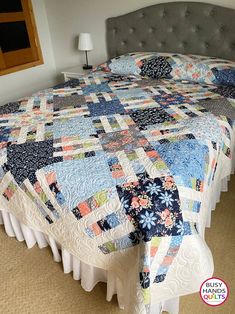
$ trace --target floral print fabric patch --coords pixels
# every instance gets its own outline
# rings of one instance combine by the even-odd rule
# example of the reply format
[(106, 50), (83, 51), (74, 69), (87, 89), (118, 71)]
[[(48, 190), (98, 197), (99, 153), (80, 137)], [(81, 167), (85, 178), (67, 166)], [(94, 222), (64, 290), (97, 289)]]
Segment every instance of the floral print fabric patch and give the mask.
[(121, 186), (117, 186), (118, 195), (121, 200), (124, 209), (129, 218), (137, 229), (139, 229), (142, 234), (144, 241), (150, 241), (153, 236), (177, 235), (178, 226), (180, 221), (182, 221), (182, 214), (180, 210), (180, 205), (178, 192), (173, 177), (165, 177), (152, 179), (145, 173), (138, 175), (138, 181), (125, 184)]

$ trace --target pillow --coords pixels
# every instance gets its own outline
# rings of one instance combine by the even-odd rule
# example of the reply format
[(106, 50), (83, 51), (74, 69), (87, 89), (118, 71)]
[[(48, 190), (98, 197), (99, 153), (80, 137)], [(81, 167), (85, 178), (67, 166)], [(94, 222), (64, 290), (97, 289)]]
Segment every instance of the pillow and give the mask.
[(184, 80), (205, 84), (205, 83), (210, 84), (215, 80), (215, 77), (212, 71), (207, 65), (198, 63), (192, 60), (193, 61), (186, 61), (181, 63), (177, 62), (176, 64), (171, 64), (172, 68), (171, 77), (175, 80)]
[(151, 78), (158, 79), (162, 77), (169, 77), (170, 72), (171, 74), (172, 69), (171, 65), (168, 62), (166, 57), (154, 57), (149, 59), (145, 59), (142, 61), (142, 65), (140, 66), (141, 70), (141, 75), (150, 77)]
[(139, 75), (141, 71), (139, 67), (137, 65), (135, 61), (135, 59), (130, 56), (121, 56), (121, 57), (113, 59), (108, 64), (108, 66), (110, 70), (113, 74), (124, 75)]
[(214, 57), (210, 57), (195, 55), (188, 55), (172, 53), (142, 52), (135, 52), (131, 53), (128, 53), (119, 57), (111, 59), (111, 60), (101, 65), (96, 69), (120, 75), (142, 75), (157, 79), (162, 77), (165, 78), (171, 78), (175, 80), (185, 80), (205, 84), (214, 84), (228, 86), (235, 86), (235, 62)]
[(219, 72), (225, 69), (229, 70), (235, 68), (235, 63), (231, 61), (217, 58), (213, 57), (209, 57), (194, 55), (173, 54), (169, 54), (169, 62), (172, 67), (171, 78), (178, 80), (186, 80), (199, 83), (206, 84), (217, 84), (228, 85), (229, 81), (231, 84), (231, 80), (225, 79), (221, 80), (216, 78)]
[(141, 69), (142, 61), (150, 58), (157, 55), (157, 53), (139, 52), (135, 53), (128, 53), (112, 59), (102, 64), (101, 64), (92, 71), (97, 71), (112, 72), (113, 74), (122, 75), (139, 75), (141, 71)]
[(235, 67), (233, 68), (229, 69), (223, 69), (213, 68), (212, 70), (215, 76), (216, 80), (216, 84), (220, 85), (229, 86), (235, 86)]

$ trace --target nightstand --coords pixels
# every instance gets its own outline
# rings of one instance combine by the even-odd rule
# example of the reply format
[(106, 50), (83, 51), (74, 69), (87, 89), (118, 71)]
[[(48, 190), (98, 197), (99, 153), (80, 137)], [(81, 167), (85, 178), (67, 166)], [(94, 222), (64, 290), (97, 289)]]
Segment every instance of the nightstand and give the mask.
[(73, 67), (65, 70), (61, 72), (64, 76), (64, 81), (66, 82), (70, 80), (71, 79), (75, 79), (80, 77), (80, 76), (89, 74), (92, 70), (85, 70), (83, 69), (83, 65), (79, 65), (74, 67)]

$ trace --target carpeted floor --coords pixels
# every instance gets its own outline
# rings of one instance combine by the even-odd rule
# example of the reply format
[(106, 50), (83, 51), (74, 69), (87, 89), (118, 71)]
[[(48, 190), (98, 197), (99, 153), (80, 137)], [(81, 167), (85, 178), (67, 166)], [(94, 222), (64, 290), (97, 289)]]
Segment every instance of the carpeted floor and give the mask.
[[(97, 314), (95, 313), (108, 314), (126, 314), (125, 311), (118, 310), (116, 298), (111, 303), (105, 302), (106, 290), (106, 284), (98, 284), (92, 292), (88, 293), (82, 289), (79, 282), (73, 280), (71, 274), (65, 275), (62, 271), (62, 265), (54, 262), (51, 256), (51, 252), (48, 248), (41, 250), (36, 247), (30, 250), (27, 249), (24, 243), (21, 243), (12, 238), (7, 237), (2, 226), (0, 226), (0, 314), (11, 314), (15, 313), (24, 314), (39, 314), (43, 313), (56, 314)], [(206, 231), (206, 239), (209, 246), (213, 253), (215, 266), (215, 276), (222, 278), (228, 283), (230, 290), (230, 296), (224, 305), (214, 308), (206, 305), (201, 301), (198, 293), (181, 298), (180, 310), (180, 314), (230, 314), (235, 313), (235, 200), (235, 176), (233, 176), (229, 186), (229, 192), (221, 194), (221, 200), (212, 216), (212, 227)]]

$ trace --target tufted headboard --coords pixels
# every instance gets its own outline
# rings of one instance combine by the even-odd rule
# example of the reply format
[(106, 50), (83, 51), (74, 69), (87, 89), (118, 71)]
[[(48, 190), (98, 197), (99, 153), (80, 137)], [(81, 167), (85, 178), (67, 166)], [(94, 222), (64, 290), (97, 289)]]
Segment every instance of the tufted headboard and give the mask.
[(120, 16), (107, 19), (107, 40), (108, 54), (110, 58), (129, 52), (140, 51), (173, 52), (188, 54), (195, 54), (219, 57), (231, 60), (235, 60), (235, 10), (215, 5), (197, 2), (169, 2), (155, 5), (143, 8), (133, 12)]

